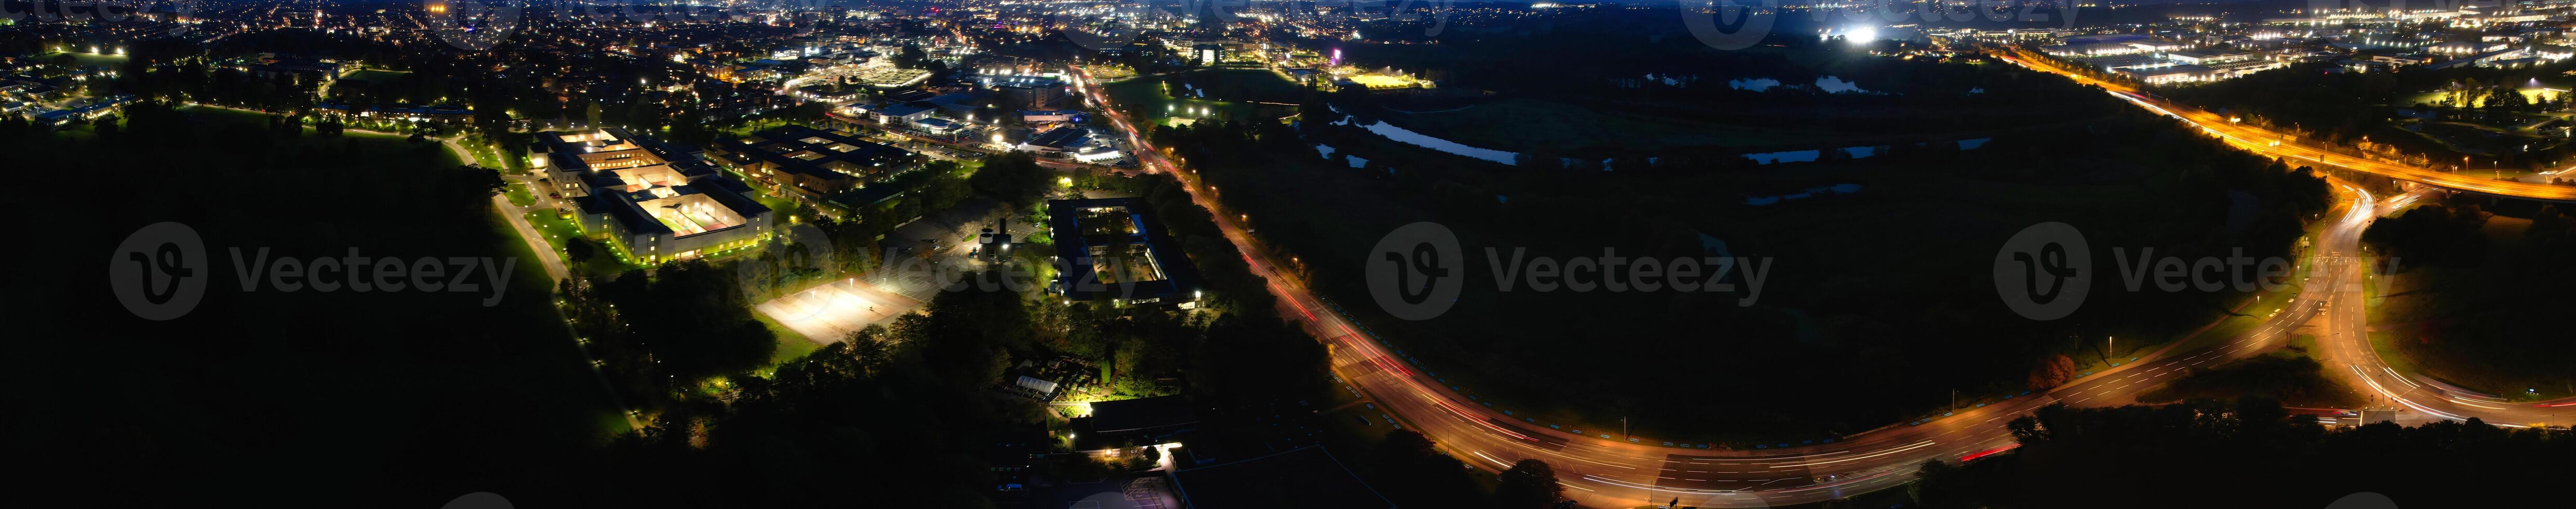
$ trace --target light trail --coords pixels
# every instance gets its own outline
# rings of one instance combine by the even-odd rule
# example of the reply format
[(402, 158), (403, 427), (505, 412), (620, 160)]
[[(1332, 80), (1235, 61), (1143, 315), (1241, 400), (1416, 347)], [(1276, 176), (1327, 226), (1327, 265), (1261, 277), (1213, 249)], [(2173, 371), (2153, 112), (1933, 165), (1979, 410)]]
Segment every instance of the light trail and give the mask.
[[(1507, 456), (1561, 461), (1559, 484), (1577, 489), (1566, 494), (1589, 506), (1630, 507), (1643, 495), (1701, 498), (1700, 507), (1767, 506), (1822, 502), (1858, 491), (1881, 489), (1902, 484), (1924, 459), (1984, 458), (2010, 450), (1967, 452), (1972, 448), (2011, 440), (2004, 418), (2080, 395), (2077, 404), (2097, 399), (2124, 400), (2181, 372), (2184, 366), (2243, 358), (2227, 353), (2238, 341), (2187, 351), (2160, 351), (2096, 375), (2090, 375), (2040, 394), (1903, 425), (1894, 425), (1841, 438), (1842, 442), (1768, 450), (1685, 450), (1552, 428), (1524, 427), (1486, 402), (1483, 407), (1441, 384), (1356, 326), (1350, 316), (1314, 297), (1301, 281), (1277, 270), (1256, 252), (1247, 233), (1214, 200), (1215, 188), (1200, 189), (1193, 172), (1161, 156), (1090, 79), (1076, 81), (1134, 146), (1143, 172), (1169, 172), (1182, 179), (1193, 200), (1210, 211), (1223, 235), (1237, 247), (1247, 265), (1270, 281), (1266, 288), (1282, 300), (1281, 317), (1301, 322), (1330, 347), (1336, 376), (1392, 417), (1408, 421), (1400, 428), (1417, 431), (1454, 456), (1478, 458), (1465, 464), (1484, 470), (1500, 472)], [(2321, 315), (2313, 307), (2284, 312), (2246, 333), (2244, 354), (2258, 353), (2291, 332), (2292, 327)], [(2368, 190), (2344, 188), (2357, 198), (2328, 230), (2328, 237), (2340, 244), (2377, 214)], [(2308, 289), (2290, 299), (2294, 304), (2321, 300), (2338, 279), (2330, 272), (2309, 276)], [(2234, 146), (2257, 145), (2240, 132), (2212, 128), (2213, 134)], [(1784, 468), (1826, 467), (1841, 471), (1782, 477)], [(2189, 115), (2123, 96), (2137, 105), (2190, 121)], [(2288, 153), (2284, 157), (2330, 162), (2341, 156)], [(2458, 419), (2456, 414), (2429, 411), (2409, 399), (2393, 398), (2427, 413)], [(2323, 266), (2328, 248), (2310, 254)], [(2412, 203), (2412, 193), (2395, 204)], [(1840, 482), (1804, 484), (1831, 479)]]
[(2002, 60), (2035, 71), (2067, 77), (2079, 84), (2095, 86), (2123, 100), (2162, 115), (2182, 120), (2231, 144), (2252, 152), (2287, 159), (2297, 159), (2446, 188), (2513, 197), (2576, 202), (2576, 186), (2489, 179), (2341, 154), (2322, 148), (2309, 146), (2289, 135), (2244, 125), (2211, 113), (2190, 109), (2167, 108), (2170, 103), (2145, 96), (2135, 88), (2124, 84), (2104, 81), (2060, 70), (2053, 65), (2029, 61), (2016, 57), (1997, 55)]
[(1960, 457), (1957, 461), (1961, 463), (1965, 463), (1971, 461), (2018, 448), (2021, 444), (2018, 442), (2007, 445), (1977, 452)]

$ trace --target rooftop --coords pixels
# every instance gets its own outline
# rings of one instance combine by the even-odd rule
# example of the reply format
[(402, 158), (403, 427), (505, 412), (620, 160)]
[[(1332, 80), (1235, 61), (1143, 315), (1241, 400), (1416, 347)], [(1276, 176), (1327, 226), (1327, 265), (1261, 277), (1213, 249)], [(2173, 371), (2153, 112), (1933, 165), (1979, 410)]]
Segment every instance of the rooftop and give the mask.
[(1077, 145), (1087, 136), (1088, 132), (1084, 128), (1067, 126), (1046, 131), (1028, 140), (1025, 144), (1035, 146), (1059, 149), (1067, 149)]
[(806, 126), (790, 125), (761, 130), (743, 139), (720, 142), (717, 149), (734, 164), (762, 162), (772, 165), (778, 172), (796, 174), (829, 181), (853, 180), (885, 172), (911, 160), (913, 154), (906, 150)]
[(1105, 198), (1050, 201), (1048, 215), (1063, 273), (1064, 295), (1071, 300), (1125, 299), (1137, 304), (1196, 301), (1200, 289), (1197, 272), (1175, 239), (1163, 228), (1151, 206), (1141, 198)]
[(589, 193), (574, 199), (585, 213), (611, 215), (629, 235), (673, 234), (683, 237), (733, 228), (747, 223), (749, 218), (770, 212), (769, 208), (739, 194), (741, 187), (691, 156), (650, 138), (635, 137), (618, 128), (577, 131), (548, 131), (536, 135), (552, 172), (568, 179), (580, 179)]

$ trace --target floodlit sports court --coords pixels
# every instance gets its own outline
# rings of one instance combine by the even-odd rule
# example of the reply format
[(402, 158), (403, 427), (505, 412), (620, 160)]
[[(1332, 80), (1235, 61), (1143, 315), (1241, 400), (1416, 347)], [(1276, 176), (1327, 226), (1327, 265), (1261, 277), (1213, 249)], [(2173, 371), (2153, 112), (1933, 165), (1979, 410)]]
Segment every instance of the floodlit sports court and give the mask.
[(895, 316), (918, 309), (922, 305), (920, 301), (877, 289), (871, 284), (844, 279), (773, 299), (755, 307), (758, 311), (777, 321), (782, 325), (821, 344), (840, 341), (868, 325), (887, 321)]

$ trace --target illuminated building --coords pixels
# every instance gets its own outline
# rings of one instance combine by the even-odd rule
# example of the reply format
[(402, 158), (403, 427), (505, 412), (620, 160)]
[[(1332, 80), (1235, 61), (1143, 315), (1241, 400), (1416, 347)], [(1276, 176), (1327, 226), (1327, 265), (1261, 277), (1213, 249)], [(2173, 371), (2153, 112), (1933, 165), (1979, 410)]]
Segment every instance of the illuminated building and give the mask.
[(694, 154), (680, 152), (654, 139), (632, 136), (620, 128), (539, 132), (534, 160), (553, 185), (550, 192), (578, 204), (577, 222), (586, 236), (617, 243), (642, 264), (693, 258), (707, 253), (755, 245), (773, 234), (772, 210), (749, 198), (749, 188), (697, 160)]

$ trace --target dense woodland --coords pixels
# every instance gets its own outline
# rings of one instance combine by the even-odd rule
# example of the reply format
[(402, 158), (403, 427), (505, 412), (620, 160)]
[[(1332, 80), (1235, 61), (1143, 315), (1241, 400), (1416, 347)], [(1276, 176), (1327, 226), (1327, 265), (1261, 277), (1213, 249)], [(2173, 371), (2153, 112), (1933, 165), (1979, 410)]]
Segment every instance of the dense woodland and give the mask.
[[(550, 475), (596, 440), (616, 411), (548, 307), (549, 284), (489, 210), (504, 181), (492, 170), (460, 165), (442, 146), (391, 136), (327, 136), (257, 115), (202, 114), (147, 102), (127, 107), (120, 128), (74, 133), (31, 132), (18, 123), (0, 124), (0, 148), (15, 166), (49, 173), (56, 186), (30, 187), (5, 204), (10, 214), (29, 219), (20, 230), (50, 247), (10, 251), (13, 316), (40, 317), (12, 337), (44, 338), (0, 359), (11, 390), (0, 426), (8, 456), (50, 466), (24, 473), (21, 481), (113, 505), (138, 505), (163, 499), (296, 501), (443, 500), (490, 486), (489, 478)], [(148, 322), (128, 313), (113, 294), (101, 259), (138, 228), (166, 220), (194, 228), (206, 247), (204, 299), (187, 317)], [(285, 288), (239, 274), (268, 260), (358, 257), (401, 260), (498, 257), (516, 262), (495, 288), (480, 266), (468, 277), (481, 291), (400, 292)], [(132, 489), (133, 479), (158, 479), (155, 489)]]
[(2057, 405), (2044, 408), (2010, 423), (2020, 449), (1963, 465), (1935, 461), (1924, 464), (1920, 483), (1907, 489), (1925, 508), (2182, 507), (2325, 507), (2343, 497), (2366, 492), (2386, 495), (2399, 507), (2488, 507), (2529, 505), (2535, 499), (2528, 489), (2476, 489), (2464, 487), (2548, 487), (2576, 474), (2562, 459), (2576, 453), (2576, 434), (2498, 427), (2473, 420), (2404, 427), (2386, 422), (2344, 429), (2325, 429), (2308, 416), (2294, 415), (2271, 400), (2251, 399), (2231, 403), (2204, 400), (2170, 406), (2075, 409)]

